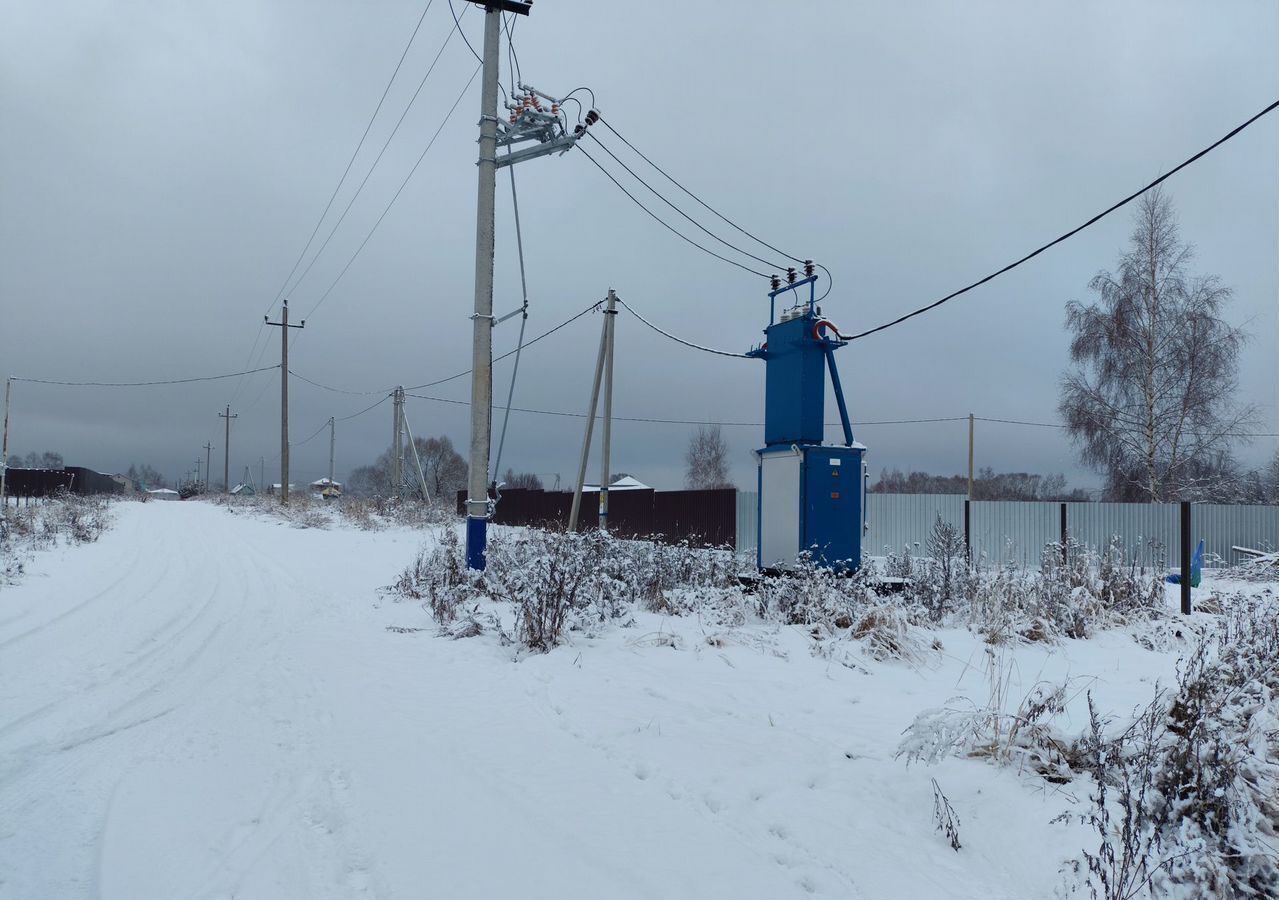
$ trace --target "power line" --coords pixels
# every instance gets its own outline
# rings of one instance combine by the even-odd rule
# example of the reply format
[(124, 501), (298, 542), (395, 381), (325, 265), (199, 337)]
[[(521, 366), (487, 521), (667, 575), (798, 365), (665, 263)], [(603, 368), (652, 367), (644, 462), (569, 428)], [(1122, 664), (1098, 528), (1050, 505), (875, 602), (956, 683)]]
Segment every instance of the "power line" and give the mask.
[[(483, 61), (469, 41), (460, 27), (460, 21), (458, 16), (454, 9), (452, 0), (448, 0), (450, 11), (453, 17), (455, 25), (457, 28), (468, 48), (477, 61), (482, 65)], [(463, 16), (469, 8), (469, 5), (463, 9)]]
[[(637, 148), (624, 136), (613, 127), (610, 122), (601, 116), (599, 121), (642, 159), (688, 196), (704, 208), (741, 233), (767, 248), (793, 261), (801, 263), (805, 261), (776, 247), (743, 228), (712, 207), (664, 170)], [(594, 99), (592, 94), (592, 104), (594, 104)]]
[(290, 296), (295, 292), (322, 255), (365, 187), (380, 162), (437, 65), (453, 36), (457, 31), (456, 27), (449, 31), (440, 47), (390, 133), (385, 140), (377, 155), (322, 244), (295, 282), (289, 292)]
[(298, 373), (294, 370), (290, 369), (289, 374), (311, 385), (330, 392), (348, 395), (363, 396), (370, 396), (388, 394), (393, 388), (377, 391), (358, 391), (342, 389), (323, 384), (308, 378)]
[[(653, 424), (717, 426), (732, 427), (764, 427), (764, 422), (719, 421), (613, 416), (614, 421)], [(948, 417), (879, 421), (853, 422), (853, 427), (897, 425), (962, 421), (967, 421), (967, 416)], [(588, 417), (585, 413), (517, 407), (509, 407), (510, 411), (539, 415), (582, 419)], [(427, 401), (462, 406), (469, 406), (471, 401), (436, 397), (406, 392), (406, 396)], [(825, 423), (826, 427), (838, 427), (840, 423)], [(508, 407), (499, 406), (494, 409), (506, 410)]]
[[(558, 331), (592, 311), (598, 309), (602, 304), (602, 300), (585, 308), (571, 317), (538, 336), (526, 342), (521, 346), (525, 349)], [(470, 374), (472, 370), (468, 369), (445, 378), (435, 381), (406, 388), (406, 390), (420, 390), (449, 382)], [(520, 348), (515, 349), (494, 358), (493, 362), (495, 363), (518, 353)]]
[(305, 317), (310, 319), (336, 287), (372, 237), (413, 176), (465, 95), (475, 77), (482, 67), (477, 66), (441, 122), (419, 157), (363, 240), (333, 281)]
[(690, 348), (717, 355), (735, 358), (749, 358), (746, 354), (720, 350), (697, 344), (681, 338), (662, 329), (645, 318), (622, 299), (618, 297), (618, 302), (643, 323), (651, 329), (673, 341)]
[(284, 294), (293, 276), (312, 243), (353, 165), (362, 147), (398, 73), (433, 1), (428, 1), (398, 62), (367, 124), (361, 137), (310, 236), (275, 298), (267, 308), (268, 313)]
[[(1059, 429), (1067, 429), (1071, 427), (1064, 423), (1039, 422), (1022, 420), (973, 416), (976, 421), (1016, 425), (1021, 426), (1037, 427)], [(1247, 432), (1223, 432), (1217, 437), (1232, 437), (1236, 438), (1253, 437), (1279, 437), (1279, 433)], [(1215, 435), (1195, 432), (1184, 432), (1185, 436), (1196, 437), (1211, 437)]]
[(661, 225), (686, 242), (714, 257), (752, 274), (760, 277), (767, 278), (767, 274), (753, 269), (743, 264), (722, 255), (706, 247), (683, 234), (658, 216), (621, 184), (611, 173), (595, 160), (579, 140), (574, 144), (575, 148), (582, 152), (606, 177), (634, 203)]
[(388, 394), (377, 401), (355, 413), (345, 416), (336, 418), (335, 421), (348, 421), (357, 417), (361, 416), (384, 403), (392, 396)]
[(762, 258), (727, 241), (712, 232), (681, 209), (649, 184), (623, 161), (606, 145), (588, 130), (585, 134), (590, 137), (616, 162), (655, 196), (685, 219), (711, 238), (739, 253), (765, 265), (773, 267), (779, 270), (786, 268), (772, 261)]
[(135, 387), (171, 385), (213, 381), (233, 378), (265, 371), (278, 369), (279, 365), (272, 365), (249, 370), (219, 375), (167, 380), (161, 380), (134, 382), (67, 381), (31, 378), (13, 376), (10, 380), (20, 382), (64, 386), (123, 387)]
[(1255, 115), (1207, 147), (1203, 149), (1155, 180), (1076, 227), (1017, 260), (969, 285), (889, 322), (851, 336), (848, 340), (856, 340), (887, 329), (931, 310), (959, 296), (972, 290), (1017, 267), (1078, 233), (1147, 192), (1237, 135), (1250, 125), (1279, 107), (1279, 101), (1275, 101)]

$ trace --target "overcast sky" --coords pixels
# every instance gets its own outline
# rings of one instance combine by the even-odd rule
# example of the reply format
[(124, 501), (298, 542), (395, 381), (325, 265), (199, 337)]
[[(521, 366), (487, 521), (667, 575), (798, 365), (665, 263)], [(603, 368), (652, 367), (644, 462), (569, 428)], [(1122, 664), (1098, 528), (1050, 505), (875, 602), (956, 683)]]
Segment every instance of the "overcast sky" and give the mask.
[[(779, 248), (827, 264), (836, 279), (823, 311), (845, 331), (867, 328), (934, 299), (1011, 261), (1169, 169), (1279, 97), (1279, 4), (1271, 1), (1054, 3), (650, 2), (635, 4), (540, 0), (513, 35), (524, 80), (553, 95), (588, 84), (608, 120), (647, 155), (730, 217)], [(351, 155), (425, 4), (417, 0), (178, 3), (5, 0), (0, 52), (0, 374), (58, 380), (159, 380), (226, 373), (278, 362), (279, 330), (260, 327)], [(454, 36), (359, 198), (289, 302), (293, 318), (308, 317), (291, 351), (293, 370), (342, 390), (375, 391), (439, 379), (470, 367), (478, 77), (364, 250), (318, 309), (316, 305), (373, 225), (476, 68), (475, 58)], [(1090, 276), (1114, 264), (1132, 226), (1126, 210), (959, 301), (842, 350), (837, 357), (855, 421), (967, 416), (1055, 421), (1058, 381), (1068, 361), (1063, 304), (1087, 297)], [(768, 316), (767, 283), (683, 244), (636, 207), (576, 151), (516, 167), (531, 300), (529, 335), (541, 333), (614, 289), (654, 322), (695, 341), (739, 352), (759, 341)], [(69, 462), (113, 472), (146, 461), (172, 477), (188, 470), (210, 440), (220, 477), (223, 407), (233, 406), (232, 477), (266, 457), (269, 478), (279, 478), (279, 376), (269, 371), (240, 380), (130, 390), (14, 384), (11, 451), (60, 450)], [(1240, 371), (1243, 398), (1261, 404), (1266, 432), (1279, 428), (1279, 117), (1274, 113), (1167, 183), (1200, 271), (1218, 273), (1237, 293), (1227, 315), (1253, 333)], [(617, 330), (617, 416), (762, 422), (763, 363), (703, 355), (668, 342), (623, 313)], [(601, 316), (591, 314), (525, 352), (515, 405), (580, 413), (587, 404)], [(859, 427), (873, 473), (887, 466), (956, 474), (966, 466), (967, 424), (953, 423)], [(435, 0), (316, 244), (327, 236), (453, 25), (447, 0)], [(1092, 483), (1058, 430), (981, 423), (976, 460), (999, 469), (1066, 473), (1074, 483)], [(503, 464), (571, 482), (581, 441), (582, 421), (513, 413)], [(614, 430), (613, 465), (663, 489), (680, 486), (689, 426), (619, 423)], [(295, 442), (378, 398), (334, 393), (294, 381), (290, 414)], [(390, 403), (337, 426), (338, 477), (389, 445)], [(497, 312), (520, 305), (509, 181), (498, 189)], [(415, 435), (448, 435), (466, 455), (467, 407), (410, 399), (406, 412)], [(738, 485), (754, 485), (750, 450), (762, 444), (762, 427), (725, 427)], [(327, 432), (293, 450), (294, 480), (327, 474)], [(427, 390), (434, 397), (466, 400), (469, 378)], [(518, 318), (496, 329), (496, 353), (515, 346)], [(1271, 437), (1239, 452), (1252, 465), (1276, 451)], [(460, 20), (477, 49), (483, 18), (472, 8)], [(510, 361), (497, 364), (496, 394), (505, 398)], [(586, 149), (632, 183), (589, 141)], [(742, 237), (709, 218), (729, 241)]]

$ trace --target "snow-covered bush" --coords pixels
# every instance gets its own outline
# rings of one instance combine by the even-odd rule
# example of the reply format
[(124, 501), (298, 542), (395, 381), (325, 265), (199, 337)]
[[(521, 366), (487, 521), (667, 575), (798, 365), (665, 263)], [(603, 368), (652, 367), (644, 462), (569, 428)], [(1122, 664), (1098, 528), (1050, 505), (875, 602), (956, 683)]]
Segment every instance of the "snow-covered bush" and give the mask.
[(1082, 817), (1099, 835), (1097, 851), (1085, 851), (1075, 866), (1096, 898), (1137, 897), (1143, 890), (1157, 896), (1180, 890), (1190, 895), (1228, 898), (1279, 896), (1279, 858), (1273, 848), (1279, 833), (1279, 625), (1273, 608), (1242, 607), (1234, 609), (1183, 663), (1175, 691), (1160, 691), (1133, 724), (1115, 737), (1105, 737), (1106, 725), (1093, 709), (1089, 732), (1078, 742), (1095, 783), (1091, 811)]
[(85, 496), (62, 492), (31, 505), (7, 507), (0, 510), (0, 583), (14, 582), (22, 575), (33, 552), (53, 548), (60, 540), (68, 544), (94, 543), (111, 525), (110, 499), (103, 496)]

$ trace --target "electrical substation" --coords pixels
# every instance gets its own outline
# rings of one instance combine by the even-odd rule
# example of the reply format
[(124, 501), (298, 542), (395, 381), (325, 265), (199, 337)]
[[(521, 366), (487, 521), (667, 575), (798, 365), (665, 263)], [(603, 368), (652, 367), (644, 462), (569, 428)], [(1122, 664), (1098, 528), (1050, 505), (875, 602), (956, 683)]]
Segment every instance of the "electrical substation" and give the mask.
[[(785, 285), (774, 276), (769, 296), (770, 314), (765, 343), (746, 353), (766, 364), (765, 415), (765, 446), (756, 452), (758, 466), (757, 565), (764, 571), (791, 568), (805, 552), (816, 565), (850, 573), (859, 567), (865, 526), (866, 448), (854, 438), (833, 352), (847, 344), (833, 324), (822, 317), (816, 298), (817, 277), (811, 262), (806, 262), (802, 279), (790, 268)], [(836, 399), (844, 441), (841, 445), (824, 442), (824, 413), (827, 370)]]

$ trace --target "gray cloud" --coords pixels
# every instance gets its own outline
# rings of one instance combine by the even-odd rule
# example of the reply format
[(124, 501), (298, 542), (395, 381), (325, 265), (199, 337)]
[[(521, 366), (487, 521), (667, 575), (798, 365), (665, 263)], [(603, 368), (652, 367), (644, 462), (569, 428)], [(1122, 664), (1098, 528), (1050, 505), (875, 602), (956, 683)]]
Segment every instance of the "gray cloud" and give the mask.
[[(635, 7), (543, 0), (515, 32), (524, 78), (553, 93), (588, 83), (606, 116), (643, 150), (711, 202), (777, 246), (827, 263), (837, 282), (823, 309), (846, 330), (880, 323), (999, 267), (1175, 164), (1276, 98), (1279, 7), (1264, 3), (739, 4), (729, 17), (716, 5), (660, 2)], [(0, 356), (5, 374), (67, 379), (137, 380), (221, 373), (245, 368), (251, 342), (351, 152), (420, 12), (419, 3), (233, 2), (195, 7), (142, 3), (10, 4), (0, 44), (0, 300)], [(475, 84), (377, 233), (295, 342), (292, 367), (319, 382), (361, 391), (431, 381), (469, 366), (477, 88)], [(1112, 265), (1130, 227), (1122, 213), (1005, 277), (927, 316), (844, 349), (839, 358), (855, 419), (878, 420), (966, 414), (1052, 421), (1067, 347), (1061, 312), (1097, 269)], [(761, 281), (703, 255), (661, 230), (576, 153), (518, 167), (534, 335), (614, 289), (664, 327), (711, 345), (741, 351), (760, 339), (768, 308)], [(206, 439), (221, 447), (221, 408), (234, 395), (233, 471), (278, 454), (278, 384), (266, 373), (237, 382), (129, 390), (16, 386), (12, 449), (59, 449), (71, 460), (111, 470), (147, 461), (170, 473), (190, 468)], [(1279, 431), (1279, 168), (1279, 119), (1272, 117), (1169, 182), (1186, 237), (1197, 244), (1201, 269), (1219, 273), (1238, 293), (1231, 314), (1256, 336), (1243, 361), (1242, 389)], [(762, 417), (762, 364), (710, 357), (672, 345), (623, 315), (618, 329), (618, 415), (756, 422)], [(476, 65), (455, 38), (343, 226), (292, 298), (294, 317), (310, 311), (372, 225)], [(592, 316), (527, 351), (515, 400), (519, 406), (580, 411), (587, 401), (600, 317)], [(965, 424), (865, 427), (871, 465), (959, 472), (967, 461)], [(979, 464), (1087, 476), (1057, 431), (983, 424), (978, 436)], [(581, 441), (581, 421), (513, 414), (504, 465), (570, 477)], [(689, 427), (619, 423), (614, 465), (664, 487), (678, 484)], [(361, 178), (453, 22), (437, 0), (353, 171)], [(294, 439), (374, 400), (293, 384)], [(339, 427), (339, 471), (369, 460), (388, 444), (387, 405)], [(506, 181), (499, 189), (498, 311), (520, 303)], [(467, 442), (466, 408), (409, 400), (413, 430)], [(748, 484), (759, 429), (731, 427), (735, 477)], [(295, 475), (315, 478), (328, 467), (324, 437), (294, 449)], [(465, 400), (470, 383), (462, 378), (430, 393)], [(515, 344), (515, 319), (494, 336), (499, 352)], [(1242, 452), (1251, 463), (1274, 452), (1273, 438)], [(270, 329), (263, 365), (278, 359), (278, 331)], [(504, 398), (510, 362), (498, 364), (497, 395)], [(471, 11), (462, 24), (476, 43), (481, 19)]]

